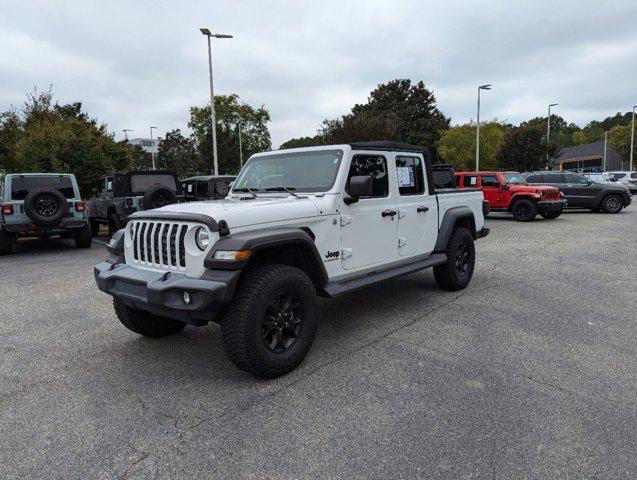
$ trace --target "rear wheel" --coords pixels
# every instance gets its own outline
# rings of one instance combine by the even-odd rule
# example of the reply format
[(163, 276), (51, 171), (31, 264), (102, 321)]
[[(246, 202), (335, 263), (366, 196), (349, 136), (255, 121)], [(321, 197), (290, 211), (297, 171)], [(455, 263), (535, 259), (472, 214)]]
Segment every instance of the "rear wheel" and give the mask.
[(0, 231), (0, 255), (8, 255), (13, 253), (15, 240), (13, 236), (5, 232)]
[(88, 224), (78, 230), (75, 237), (75, 241), (76, 247), (81, 248), (89, 248), (92, 243), (92, 234), (90, 225)]
[(108, 218), (108, 228), (109, 238), (113, 238), (112, 237), (119, 229), (121, 229), (121, 225), (119, 220), (116, 214), (111, 214)]
[(538, 212), (537, 205), (529, 200), (525, 199), (518, 200), (513, 206), (512, 209), (513, 216), (516, 221), (524, 222), (528, 222), (533, 220), (536, 216)]
[(540, 212), (540, 215), (545, 219), (555, 219), (559, 217), (562, 213), (562, 212), (561, 208), (560, 210), (548, 212)]
[(624, 206), (622, 198), (618, 195), (611, 194), (605, 197), (602, 202), (602, 206), (603, 210), (607, 213), (615, 214), (621, 212)]
[(90, 227), (92, 236), (94, 237), (99, 235), (100, 227), (100, 223), (95, 218), (91, 218), (90, 221)]
[(237, 289), (233, 302), (225, 311), (220, 322), (224, 347), (231, 361), (239, 368), (259, 377), (272, 378), (283, 375), (294, 369), (305, 357), (313, 342), (317, 325), (318, 309), (317, 297), (314, 285), (305, 273), (294, 267), (283, 265), (263, 265), (250, 268), (244, 275)]
[(115, 311), (118, 318), (123, 325), (130, 330), (143, 336), (157, 338), (166, 336), (177, 333), (185, 327), (185, 323), (177, 320), (159, 316), (140, 310), (130, 307), (117, 297), (114, 297), (113, 302)]
[(439, 286), (445, 289), (454, 291), (465, 288), (471, 280), (473, 274), (475, 263), (475, 249), (473, 237), (470, 231), (463, 227), (456, 227), (452, 233), (445, 252), (447, 256), (447, 262), (434, 267), (434, 277)]

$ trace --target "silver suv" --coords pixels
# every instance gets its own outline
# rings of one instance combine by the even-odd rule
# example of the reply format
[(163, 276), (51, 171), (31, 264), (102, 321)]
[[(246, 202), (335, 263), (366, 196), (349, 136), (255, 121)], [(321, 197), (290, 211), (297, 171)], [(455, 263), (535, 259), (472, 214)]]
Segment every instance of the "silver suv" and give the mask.
[(612, 172), (606, 172), (610, 179), (628, 188), (633, 196), (637, 194), (637, 171), (614, 171)]
[(36, 237), (44, 239), (57, 235), (66, 238), (74, 238), (77, 248), (87, 248), (91, 246), (92, 238), (85, 204), (81, 199), (76, 179), (73, 174), (37, 173), (26, 173), (22, 174), (9, 174), (0, 179), (0, 255), (13, 254), (15, 239), (23, 237)]

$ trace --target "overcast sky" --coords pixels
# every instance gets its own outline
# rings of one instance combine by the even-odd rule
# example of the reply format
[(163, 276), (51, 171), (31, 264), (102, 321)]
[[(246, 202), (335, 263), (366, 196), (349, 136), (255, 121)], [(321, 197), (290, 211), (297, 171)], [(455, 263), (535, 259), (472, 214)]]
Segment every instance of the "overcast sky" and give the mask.
[(397, 78), (421, 80), (435, 92), (439, 108), (457, 124), (475, 118), (477, 84), (492, 83), (495, 89), (483, 95), (482, 117), (517, 122), (546, 113), (548, 103), (560, 103), (555, 112), (578, 125), (630, 109), (637, 101), (637, 0), (610, 1), (433, 1), (228, 1), (52, 1), (0, 1), (0, 111), (23, 104), (25, 93), (35, 86), (42, 90), (53, 84), (55, 98), (61, 102), (82, 101), (86, 110), (122, 138), (122, 128), (133, 128), (132, 137), (147, 136), (150, 124), (158, 126), (160, 135), (173, 128), (186, 128), (189, 105), (204, 105), (209, 99), (206, 43), (198, 28), (206, 25), (216, 32), (234, 34), (234, 40), (216, 40), (213, 47), (215, 90), (217, 94), (237, 93), (247, 103), (266, 106), (272, 117), (270, 128), (274, 147), (293, 137), (314, 135), (323, 118), (343, 115), (356, 103), (364, 102), (375, 85)]

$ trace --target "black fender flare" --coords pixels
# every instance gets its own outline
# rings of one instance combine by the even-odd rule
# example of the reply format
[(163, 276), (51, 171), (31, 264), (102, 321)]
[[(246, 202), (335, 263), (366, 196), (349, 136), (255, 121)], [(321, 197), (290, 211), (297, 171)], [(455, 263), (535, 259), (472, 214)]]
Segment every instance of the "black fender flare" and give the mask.
[[(294, 245), (302, 247), (309, 253), (320, 278), (321, 287), (327, 284), (329, 280), (326, 270), (314, 241), (306, 229), (295, 227), (283, 227), (259, 230), (253, 230), (230, 235), (217, 240), (208, 254), (204, 262), (205, 267), (211, 269), (231, 270), (242, 269), (247, 266), (256, 252)], [(239, 261), (215, 260), (214, 253), (220, 250), (234, 251), (245, 250), (250, 250), (251, 254), (247, 259)]]
[(444, 252), (446, 249), (453, 230), (458, 220), (468, 221), (473, 238), (476, 239), (475, 217), (473, 211), (468, 206), (456, 206), (458, 207), (453, 207), (446, 211), (439, 228), (438, 237), (434, 250), (434, 252)]

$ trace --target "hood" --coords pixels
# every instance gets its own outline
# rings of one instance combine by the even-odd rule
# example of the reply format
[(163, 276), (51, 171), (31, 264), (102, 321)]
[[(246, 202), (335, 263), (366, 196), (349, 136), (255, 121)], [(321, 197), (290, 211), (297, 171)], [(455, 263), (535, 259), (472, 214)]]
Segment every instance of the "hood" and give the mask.
[(313, 197), (296, 198), (292, 196), (260, 196), (256, 199), (242, 199), (234, 197), (218, 200), (213, 200), (198, 202), (170, 204), (155, 211), (183, 213), (193, 213), (206, 215), (217, 221), (225, 220), (230, 228), (237, 228), (250, 225), (317, 216), (319, 211)]
[(545, 190), (549, 191), (552, 190), (560, 190), (556, 187), (547, 185), (510, 185), (510, 191), (513, 193), (519, 192), (523, 192), (540, 193)]

